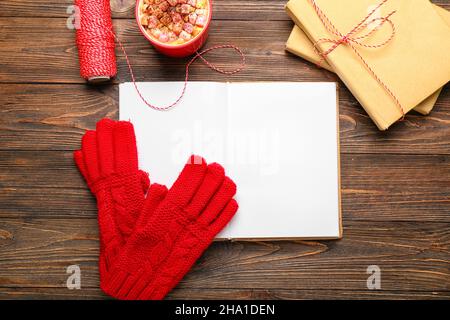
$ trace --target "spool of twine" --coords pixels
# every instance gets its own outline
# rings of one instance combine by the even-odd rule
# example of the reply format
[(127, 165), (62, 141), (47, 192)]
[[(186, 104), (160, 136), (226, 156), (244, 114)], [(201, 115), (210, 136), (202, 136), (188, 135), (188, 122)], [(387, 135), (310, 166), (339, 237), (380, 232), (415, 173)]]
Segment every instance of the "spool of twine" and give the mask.
[(76, 31), (76, 42), (78, 50), (80, 71), (82, 77), (91, 83), (99, 83), (108, 81), (117, 74), (114, 36), (111, 15), (110, 0), (75, 0), (75, 5), (79, 8), (80, 18), (80, 27)]
[[(90, 83), (101, 83), (107, 81), (116, 76), (117, 72), (115, 50), (115, 40), (123, 53), (136, 91), (140, 99), (149, 107), (155, 110), (162, 111), (168, 110), (172, 108), (180, 102), (184, 95), (187, 87), (189, 75), (189, 68), (193, 62), (200, 58), (209, 68), (219, 73), (227, 75), (231, 75), (241, 71), (245, 65), (245, 56), (241, 49), (234, 45), (229, 44), (225, 45), (217, 45), (196, 53), (185, 66), (185, 73), (184, 84), (181, 92), (174, 102), (164, 106), (158, 106), (154, 105), (147, 100), (139, 89), (134, 74), (132, 67), (124, 46), (120, 40), (116, 37), (113, 31), (110, 2), (109, 0), (75, 0), (75, 5), (78, 6), (80, 14), (80, 27), (76, 32), (76, 43), (78, 48), (80, 69), (80, 75)], [(219, 49), (228, 49), (234, 49), (241, 57), (241, 63), (237, 68), (230, 70), (225, 70), (214, 65), (204, 58), (204, 55), (211, 51)]]

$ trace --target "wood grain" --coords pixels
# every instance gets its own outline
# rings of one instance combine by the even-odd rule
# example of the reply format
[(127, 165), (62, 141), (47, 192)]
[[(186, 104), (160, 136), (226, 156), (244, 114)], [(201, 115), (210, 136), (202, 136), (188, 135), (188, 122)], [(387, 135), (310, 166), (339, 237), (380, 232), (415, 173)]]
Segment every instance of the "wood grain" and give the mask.
[[(8, 82), (85, 83), (79, 73), (74, 31), (67, 29), (65, 18), (0, 18), (0, 53), (2, 57), (0, 73), (0, 82)], [(285, 43), (293, 24), (289, 21), (274, 21), (270, 23), (263, 21), (235, 21), (213, 20), (206, 47), (226, 43), (233, 43), (242, 48), (246, 55), (247, 65), (243, 71), (233, 76), (232, 80), (273, 80), (292, 79), (299, 77), (313, 81), (323, 80), (323, 73), (330, 79), (338, 79), (335, 75), (314, 66), (284, 51)], [(117, 36), (124, 44), (138, 80), (179, 80), (183, 79), (187, 59), (175, 59), (164, 57), (157, 53), (141, 34), (134, 20), (128, 19), (119, 19), (114, 21)], [(199, 80), (207, 76), (212, 80), (224, 81), (230, 78), (212, 71), (199, 62), (190, 69), (191, 80)], [(211, 60), (219, 64), (226, 63), (232, 69), (234, 60), (237, 66), (241, 61), (233, 50), (222, 50), (208, 55)], [(116, 82), (130, 81), (130, 75), (122, 52), (116, 49), (118, 60), (118, 74)], [(266, 66), (276, 66), (277, 73)], [(298, 67), (307, 64), (308, 68)]]
[[(214, 18), (222, 20), (261, 20), (265, 21), (284, 20), (288, 20), (289, 18), (283, 9), (288, 0), (249, 0), (245, 1), (237, 0), (213, 0), (214, 10)], [(68, 6), (73, 4), (74, 0), (59, 0), (58, 2), (46, 0), (2, 0), (0, 3), (0, 17), (14, 17), (18, 16), (35, 17), (69, 17), (66, 11)], [(113, 12), (113, 18), (134, 18), (134, 12), (133, 8), (125, 12)], [(445, 8), (450, 11), (450, 5), (447, 0), (432, 0), (432, 2)]]
[[(450, 222), (450, 201), (449, 197), (450, 175), (450, 155), (427, 155), (410, 157), (402, 155), (359, 155), (342, 154), (341, 158), (342, 208), (344, 220), (385, 221), (411, 221)], [(73, 161), (72, 152), (48, 151), (0, 151), (0, 217), (49, 218), (55, 217), (64, 218), (96, 217), (96, 208), (94, 199), (89, 192)]]
[[(255, 289), (184, 289), (178, 288), (169, 294), (166, 298), (170, 300), (198, 299), (203, 300), (211, 299), (216, 300), (231, 300), (244, 299), (248, 300), (253, 299), (261, 300), (286, 299), (293, 300), (334, 299), (341, 300), (354, 298), (356, 296), (361, 300), (384, 299), (395, 300), (414, 299), (441, 300), (450, 298), (450, 293), (443, 291), (436, 292), (406, 291), (381, 291), (363, 290), (359, 291), (333, 290), (328, 289), (324, 290), (317, 289), (311, 290)], [(47, 300), (58, 299), (58, 300), (65, 299), (88, 300), (93, 299), (111, 299), (98, 288), (82, 288), (79, 290), (68, 290), (65, 288), (17, 288), (3, 288), (0, 292), (0, 299), (15, 299), (28, 300), (43, 299)]]
[[(336, 76), (286, 52), (283, 47), (293, 25), (283, 10), (286, 0), (214, 0), (214, 19), (207, 46), (224, 43), (234, 43), (243, 49), (247, 57), (247, 69), (230, 78), (213, 72), (198, 62), (191, 67), (191, 80), (230, 81), (336, 81), (340, 84), (339, 94), (344, 238), (339, 241), (221, 242), (214, 243), (182, 282), (167, 298), (176, 299), (450, 299), (450, 84), (445, 87), (431, 115), (427, 117), (412, 113), (386, 132), (379, 132), (354, 98)], [(95, 202), (74, 165), (71, 152), (78, 148), (84, 131), (95, 127), (96, 120), (105, 117), (118, 118), (118, 83), (130, 80), (123, 53), (117, 50), (119, 74), (111, 85), (90, 87), (80, 77), (73, 31), (66, 28), (67, 8), (74, 0), (1, 0), (0, 5), (0, 299), (101, 299), (108, 298), (99, 290), (97, 265), (98, 253), (98, 237)], [(139, 81), (183, 79), (185, 60), (168, 59), (158, 55), (139, 33), (131, 11), (113, 14), (115, 31), (125, 46)], [(78, 264), (82, 270), (82, 290), (65, 289), (67, 265)], [(375, 291), (366, 288), (366, 267), (374, 263), (382, 269), (382, 289)], [(231, 67), (238, 62), (233, 51), (220, 51), (207, 56), (210, 60)], [(432, 1), (450, 10), (450, 0)]]
[[(82, 134), (87, 129), (95, 128), (96, 121), (103, 117), (118, 118), (118, 86), (95, 87), (84, 85), (38, 84), (5, 84), (0, 86), (0, 137), (0, 150), (56, 150), (73, 151), (79, 147)], [(339, 90), (340, 96), (339, 106), (340, 110), (341, 152), (345, 154), (363, 153), (368, 154), (435, 154), (450, 155), (450, 84), (443, 91), (431, 115), (426, 117), (415, 114), (408, 115), (405, 121), (396, 124), (387, 132), (380, 132), (371, 120), (345, 87), (341, 86)]]
[[(328, 288), (334, 290), (366, 290), (367, 266), (376, 264), (382, 269), (382, 290), (449, 291), (450, 287), (450, 231), (447, 223), (403, 223), (347, 222), (344, 230), (345, 238), (340, 241), (302, 242), (283, 241), (271, 243), (259, 242), (215, 242), (180, 284), (180, 289), (283, 289), (310, 290)], [(16, 219), (0, 219), (0, 287), (41, 287), (62, 288), (67, 278), (66, 266), (78, 263), (82, 271), (82, 288), (98, 288), (97, 259), (98, 255), (97, 224), (96, 219)]]
[[(213, 0), (214, 11), (213, 12), (214, 19), (223, 20), (282, 20), (289, 20), (283, 9), (287, 0), (254, 0), (250, 1), (230, 0)], [(74, 0), (60, 0), (56, 3), (48, 0), (3, 0), (0, 4), (0, 17), (14, 17), (18, 16), (35, 17), (61, 17), (66, 18), (70, 15), (67, 12), (67, 7), (73, 4)], [(134, 7), (126, 12), (112, 12), (113, 18), (134, 19)]]

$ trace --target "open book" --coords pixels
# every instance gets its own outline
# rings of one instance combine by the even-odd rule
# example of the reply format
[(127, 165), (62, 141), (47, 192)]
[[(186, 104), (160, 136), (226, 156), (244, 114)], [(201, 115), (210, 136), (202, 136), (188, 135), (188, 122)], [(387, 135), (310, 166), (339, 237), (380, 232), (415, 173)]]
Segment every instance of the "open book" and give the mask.
[[(224, 166), (227, 175), (231, 177), (237, 185), (238, 212), (228, 226), (219, 234), (217, 238), (248, 239), (279, 239), (283, 238), (322, 239), (336, 239), (342, 236), (340, 205), (338, 111), (337, 106), (337, 92), (335, 83), (264, 82), (242, 83), (189, 82), (185, 98), (173, 109), (166, 112), (158, 112), (147, 107), (139, 98), (132, 83), (120, 84), (120, 119), (129, 120), (134, 124), (137, 138), (140, 168), (149, 172), (151, 180), (171, 187), (190, 154), (202, 155), (208, 163), (217, 162)], [(183, 84), (179, 82), (137, 83), (142, 93), (156, 105), (168, 105), (180, 91)]]

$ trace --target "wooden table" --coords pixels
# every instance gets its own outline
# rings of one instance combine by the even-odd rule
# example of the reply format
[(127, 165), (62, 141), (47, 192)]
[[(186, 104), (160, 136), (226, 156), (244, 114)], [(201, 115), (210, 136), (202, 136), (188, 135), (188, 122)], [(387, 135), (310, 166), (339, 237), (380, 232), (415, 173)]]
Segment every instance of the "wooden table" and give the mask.
[[(433, 112), (427, 117), (412, 113), (387, 132), (380, 132), (341, 82), (340, 101), (342, 196), (344, 238), (339, 241), (226, 242), (214, 243), (175, 290), (170, 294), (170, 298), (285, 298), (289, 299), (332, 298), (450, 298), (450, 85), (445, 87)], [(67, 9), (72, 0), (36, 0), (32, 1), (2, 0), (0, 4), (0, 298), (105, 298), (100, 289), (97, 267), (98, 238), (95, 202), (72, 161), (72, 151), (79, 148), (81, 135), (103, 117), (118, 118), (118, 83), (130, 80), (123, 55), (118, 51), (118, 77), (111, 85), (90, 87), (80, 78), (73, 30), (66, 29)], [(207, 46), (231, 42), (243, 48), (247, 57), (247, 69), (231, 78), (213, 72), (199, 62), (191, 68), (191, 80), (238, 81), (340, 81), (336, 76), (284, 51), (284, 44), (293, 25), (283, 10), (284, 0), (215, 0), (215, 16)], [(139, 32), (131, 11), (114, 15), (114, 25), (118, 36), (124, 43), (139, 81), (182, 80), (186, 60), (172, 60), (157, 54)], [(75, 264), (82, 268), (81, 290), (69, 290), (65, 287), (67, 266)], [(368, 290), (366, 269), (370, 264), (381, 267), (381, 290)], [(210, 59), (218, 63), (238, 61), (232, 51), (210, 54)], [(450, 10), (450, 0), (434, 1)]]

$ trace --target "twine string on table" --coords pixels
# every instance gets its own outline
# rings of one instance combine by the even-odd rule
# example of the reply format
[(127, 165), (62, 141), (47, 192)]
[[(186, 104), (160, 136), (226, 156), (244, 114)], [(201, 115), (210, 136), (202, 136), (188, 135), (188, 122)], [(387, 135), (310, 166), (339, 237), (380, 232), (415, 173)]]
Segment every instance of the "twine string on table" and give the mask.
[[(344, 34), (339, 31), (324, 12), (319, 7), (315, 0), (309, 0), (322, 23), (329, 33), (337, 37), (338, 38), (322, 38), (314, 43), (314, 48), (321, 57), (321, 61), (319, 63), (319, 67), (323, 63), (328, 55), (341, 45), (346, 45), (351, 48), (372, 76), (383, 88), (393, 100), (399, 109), (402, 115), (401, 121), (405, 116), (404, 108), (397, 97), (391, 89), (377, 74), (357, 49), (356, 46), (372, 49), (380, 48), (386, 45), (395, 37), (396, 31), (394, 23), (390, 19), (392, 15), (396, 12), (395, 10), (383, 17), (377, 18), (371, 18), (377, 10), (385, 4), (389, 0), (384, 0), (381, 2), (372, 10), (352, 29), (348, 33)], [(361, 41), (369, 37), (379, 29), (383, 25), (387, 23), (391, 28), (391, 32), (388, 38), (376, 44), (366, 44)], [(332, 43), (332, 46), (328, 49), (322, 52), (318, 49), (321, 43)], [(378, 27), (372, 29), (366, 33), (358, 36), (361, 32), (366, 30), (373, 22), (378, 22)]]
[[(76, 33), (76, 43), (78, 48), (80, 64), (80, 75), (87, 80), (98, 78), (113, 78), (117, 73), (115, 50), (115, 40), (118, 44), (125, 57), (126, 61), (134, 87), (140, 98), (147, 106), (155, 110), (162, 111), (171, 109), (180, 102), (186, 92), (189, 76), (189, 68), (193, 62), (199, 58), (211, 69), (219, 73), (227, 75), (231, 75), (241, 71), (245, 66), (245, 55), (239, 47), (230, 44), (214, 46), (196, 53), (189, 61), (186, 65), (185, 70), (184, 84), (181, 92), (177, 99), (172, 103), (166, 106), (160, 107), (152, 104), (146, 100), (138, 87), (132, 67), (124, 46), (113, 31), (110, 5), (109, 0), (100, 0), (96, 1), (88, 0), (76, 0), (75, 3), (78, 7), (80, 11), (80, 28)], [(213, 64), (206, 59), (204, 55), (214, 50), (227, 48), (235, 50), (241, 56), (241, 63), (236, 69), (230, 70), (223, 69)]]
[[(140, 98), (146, 105), (152, 109), (159, 111), (166, 111), (176, 106), (182, 99), (186, 91), (188, 82), (189, 74), (189, 68), (193, 62), (199, 58), (211, 69), (219, 73), (227, 75), (231, 75), (241, 71), (245, 66), (245, 55), (239, 47), (230, 44), (226, 45), (218, 45), (211, 47), (199, 52), (197, 51), (195, 54), (186, 65), (185, 70), (185, 76), (182, 90), (177, 99), (172, 103), (166, 106), (161, 107), (154, 105), (147, 101), (138, 87), (132, 67), (125, 49), (120, 40), (116, 38), (125, 57), (129, 70), (133, 85), (137, 93)], [(206, 53), (218, 49), (223, 49), (225, 48), (230, 48), (234, 50), (239, 54), (241, 58), (241, 62), (240, 66), (235, 69), (229, 70), (225, 70), (216, 66), (203, 57)]]

